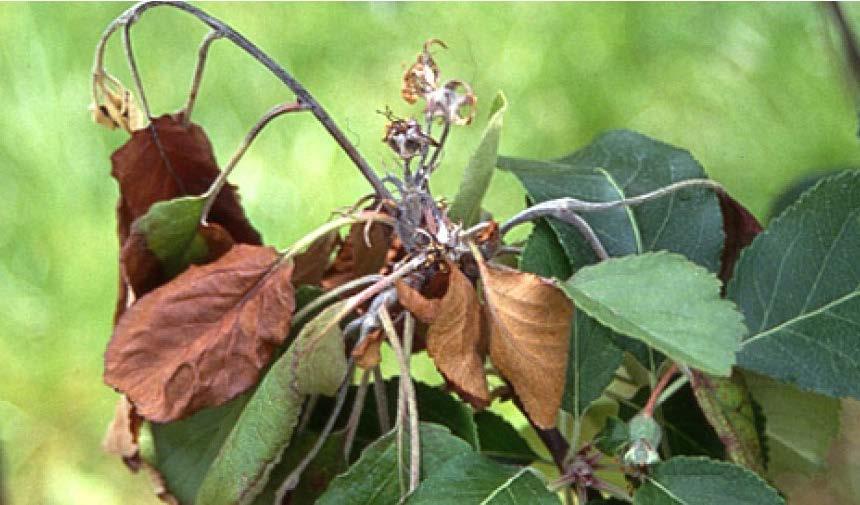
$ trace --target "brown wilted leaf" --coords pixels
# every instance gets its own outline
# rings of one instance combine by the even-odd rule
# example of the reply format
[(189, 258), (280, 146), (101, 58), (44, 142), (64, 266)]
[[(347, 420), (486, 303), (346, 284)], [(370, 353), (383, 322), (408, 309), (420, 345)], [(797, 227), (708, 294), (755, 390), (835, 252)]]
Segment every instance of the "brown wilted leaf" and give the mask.
[(339, 235), (335, 230), (321, 237), (315, 241), (303, 252), (294, 257), (294, 263), (293, 282), (295, 286), (306, 285), (319, 285), (330, 263), (332, 253), (339, 242)]
[[(120, 252), (121, 276), (121, 281), (131, 287), (136, 298), (140, 297), (170, 280), (158, 259), (148, 248), (145, 235), (139, 231), (133, 231), (125, 242)], [(203, 264), (216, 260), (228, 251), (233, 245), (233, 239), (224, 228), (215, 223), (208, 223), (204, 226), (200, 226), (198, 232), (206, 243), (208, 252), (205, 258), (194, 264)]]
[(477, 293), (474, 286), (455, 264), (448, 262), (449, 275), (448, 289), (438, 303), (436, 314), (427, 331), (427, 351), (440, 372), (461, 397), (477, 408), (485, 408), (490, 402), (484, 367), (487, 343), (481, 325), (481, 309)]
[[(170, 168), (164, 161), (154, 140), (150, 128), (144, 128), (133, 132), (130, 140), (111, 155), (112, 174), (119, 183), (120, 193), (117, 210), (119, 245), (122, 250), (131, 233), (131, 224), (147, 212), (150, 206), (156, 202), (190, 194), (200, 194), (207, 190), (220, 173), (209, 141), (202, 129), (196, 125), (182, 126), (179, 116), (164, 115), (153, 120), (165, 156), (170, 162)], [(236, 186), (227, 184), (217, 196), (208, 218), (209, 223), (217, 223), (224, 227), (236, 242), (258, 245), (262, 243), (261, 237), (247, 219), (240, 204)], [(128, 304), (128, 285), (120, 275), (115, 321), (119, 319)], [(129, 246), (124, 259), (139, 263), (149, 262), (147, 257), (135, 258), (128, 255), (140, 250), (140, 243)], [(147, 278), (141, 284), (151, 283), (153, 288), (166, 280), (154, 281)], [(130, 269), (135, 270), (145, 265), (133, 265)], [(121, 261), (120, 270), (124, 269)]]
[(369, 246), (365, 239), (365, 223), (354, 224), (350, 229), (350, 233), (344, 241), (333, 262), (326, 272), (321, 282), (323, 289), (328, 290), (365, 275), (379, 273), (385, 265), (392, 242), (392, 229), (389, 225), (373, 222), (368, 231)]
[(139, 452), (138, 436), (142, 420), (136, 413), (133, 405), (128, 400), (124, 394), (118, 401), (115, 410), (115, 415), (102, 441), (102, 448), (105, 452), (121, 457), (124, 463), (134, 472), (139, 470), (141, 463)]
[(491, 359), (506, 380), (510, 382), (530, 418), (538, 427), (546, 429), (554, 428), (564, 389), (573, 306), (564, 293), (549, 281), (536, 275), (496, 266), (478, 261), (490, 328), (489, 350)]
[(441, 303), (441, 299), (433, 299), (424, 297), (420, 292), (410, 286), (404, 280), (398, 280), (395, 285), (398, 302), (420, 321), (428, 324), (435, 320), (438, 314)]
[(203, 408), (221, 405), (257, 383), (261, 369), (268, 364), (275, 350), (286, 338), (295, 304), (291, 262), (281, 263), (277, 252), (271, 248), (238, 244), (217, 261), (201, 266), (192, 266), (174, 279), (138, 300), (119, 320), (105, 355), (105, 382), (127, 395), (143, 418), (158, 422), (169, 422), (185, 417)]
[[(121, 242), (128, 234), (131, 223), (146, 212), (153, 203), (186, 195), (199, 195), (206, 191), (220, 173), (209, 141), (202, 128), (194, 124), (184, 127), (178, 116), (164, 115), (153, 120), (164, 155), (170, 162), (170, 168), (163, 160), (150, 128), (144, 128), (133, 132), (131, 139), (111, 155), (113, 177), (118, 181), (121, 195), (118, 212)], [(236, 186), (227, 184), (217, 196), (207, 220), (222, 225), (238, 243), (261, 245), (260, 235), (248, 221), (240, 205)]]

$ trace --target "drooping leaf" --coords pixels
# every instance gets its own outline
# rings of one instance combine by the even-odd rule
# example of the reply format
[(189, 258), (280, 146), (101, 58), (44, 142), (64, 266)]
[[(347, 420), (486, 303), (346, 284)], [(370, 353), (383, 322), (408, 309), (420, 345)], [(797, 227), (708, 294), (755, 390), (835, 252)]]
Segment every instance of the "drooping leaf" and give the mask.
[(489, 403), (489, 394), (484, 369), (487, 344), (481, 328), (481, 310), (477, 293), (473, 285), (454, 263), (448, 261), (448, 289), (439, 301), (436, 317), (432, 320), (427, 333), (427, 352), (446, 381), (466, 400), (478, 408), (486, 407)]
[(122, 279), (131, 287), (138, 298), (168, 281), (192, 264), (200, 264), (214, 261), (232, 247), (233, 239), (225, 229), (216, 223), (199, 224), (204, 200), (199, 197), (181, 197), (176, 199), (155, 203), (146, 214), (133, 223), (131, 233), (121, 250)]
[(772, 476), (782, 473), (811, 473), (822, 468), (825, 464), (825, 458), (830, 447), (839, 430), (840, 402), (836, 399), (814, 393), (801, 391), (793, 386), (775, 381), (755, 373), (744, 373), (743, 376), (755, 401), (761, 406), (766, 419), (765, 432), (767, 437), (768, 471)]
[(545, 429), (554, 428), (564, 390), (573, 306), (563, 293), (553, 282), (536, 275), (497, 266), (479, 260), (479, 266), (490, 329), (489, 347), (491, 359), (506, 380), (510, 382), (532, 421), (538, 426)]
[(721, 299), (719, 293), (720, 283), (713, 274), (677, 254), (659, 252), (610, 259), (599, 264), (582, 268), (562, 287), (580, 309), (615, 331), (638, 339), (659, 350), (675, 360), (717, 375), (729, 375), (741, 337), (745, 332), (741, 315), (731, 302)]
[[(184, 127), (179, 116), (163, 115), (153, 120), (161, 148), (156, 144), (150, 128), (144, 128), (133, 132), (131, 139), (111, 155), (112, 174), (118, 181), (120, 188), (120, 209), (124, 210), (120, 224), (120, 239), (124, 242), (132, 222), (147, 212), (153, 203), (186, 195), (199, 195), (206, 191), (220, 173), (209, 141), (202, 129), (194, 124)], [(238, 243), (261, 244), (260, 236), (249, 223), (239, 203), (238, 195), (234, 186), (227, 184), (217, 196), (208, 220), (221, 224)]]
[[(582, 311), (574, 313), (570, 336), (570, 355), (568, 360), (564, 395), (562, 401), (562, 409), (577, 415), (582, 414), (591, 403), (598, 398), (610, 383), (623, 358), (623, 351), (615, 344), (612, 331), (599, 323)], [(569, 262), (555, 235), (547, 223), (543, 220), (537, 223), (527, 242), (522, 254), (520, 268), (525, 271), (560, 280), (567, 280), (572, 272)]]
[(780, 216), (743, 251), (734, 276), (728, 287), (728, 295), (743, 311), (750, 334), (743, 342), (737, 361), (743, 367), (826, 395), (860, 397), (860, 267), (857, 258), (860, 240), (860, 171), (849, 171), (823, 180)]
[(295, 268), (293, 276), (293, 281), (295, 286), (308, 285), (319, 285), (330, 263), (332, 253), (339, 241), (339, 236), (336, 231), (332, 231), (316, 240), (303, 252), (294, 257)]
[[(604, 133), (582, 150), (552, 162), (525, 160), (500, 156), (498, 160), (499, 167), (514, 173), (524, 185), (529, 196), (536, 203), (558, 198), (571, 197), (589, 201), (611, 201), (643, 194), (682, 180), (705, 177), (703, 169), (687, 151), (662, 143), (632, 131), (618, 130)], [(603, 243), (611, 257), (650, 251), (665, 250), (681, 254), (712, 271), (717, 272), (723, 240), (720, 209), (713, 191), (699, 188), (688, 188), (638, 206), (582, 214), (583, 218), (589, 223)], [(594, 253), (574, 227), (549, 218), (575, 270), (596, 260)]]
[(499, 90), (491, 106), (488, 122), (479, 145), (470, 159), (465, 171), (457, 194), (452, 203), (448, 214), (453, 222), (462, 222), (464, 227), (472, 226), (479, 221), (481, 210), (481, 203), (490, 184), (495, 167), (504, 114), (507, 107), (506, 96)]
[(727, 194), (720, 192), (718, 198), (723, 220), (723, 227), (725, 234), (725, 241), (720, 261), (720, 268), (718, 277), (726, 284), (732, 276), (736, 262), (742, 249), (749, 245), (762, 229), (756, 218), (742, 205), (736, 200)]
[(486, 410), (475, 413), (474, 422), (477, 426), (478, 437), (480, 441), (480, 450), (481, 454), (502, 462), (516, 464), (527, 465), (540, 458), (510, 423), (496, 413)]
[[(351, 505), (355, 504), (378, 505), (396, 505), (400, 500), (400, 479), (405, 478), (408, 482), (408, 476), (404, 476), (398, 471), (396, 433), (392, 431), (367, 447), (358, 460), (348, 471), (333, 480), (326, 491), (316, 503), (320, 505)], [(440, 426), (423, 422), (420, 426), (421, 470), (422, 480), (430, 477), (447, 461), (461, 454), (471, 453), (468, 443), (450, 434), (448, 430)], [(403, 454), (404, 461), (408, 461), (408, 455)], [(408, 448), (408, 442), (403, 444)]]
[(710, 376), (697, 370), (692, 370), (692, 388), (696, 399), (709, 423), (717, 433), (726, 449), (727, 456), (734, 462), (744, 466), (764, 477), (765, 473), (765, 459), (758, 432), (755, 411), (749, 391), (743, 378), (737, 370), (728, 378)]
[(683, 456), (673, 458), (655, 466), (645, 482), (635, 493), (633, 501), (634, 505), (784, 505), (784, 501), (775, 490), (754, 473), (742, 467), (728, 463), (699, 457), (688, 457)]
[(289, 443), (296, 425), (305, 395), (315, 394), (331, 396), (335, 394), (343, 382), (347, 369), (342, 332), (334, 320), (346, 302), (342, 301), (329, 307), (314, 319), (306, 324), (286, 353), (274, 363), (249, 400), (205, 476), (196, 497), (196, 502), (211, 505), (249, 503), (260, 493), (267, 482), (269, 473)]
[(407, 505), (452, 505), (475, 504), (498, 505), (560, 505), (559, 497), (549, 490), (532, 468), (522, 468), (503, 465), (478, 454), (466, 453), (448, 461), (432, 475), (428, 477), (406, 501)]
[(380, 269), (385, 265), (392, 242), (392, 230), (390, 226), (379, 223), (371, 223), (365, 236), (366, 223), (357, 223), (352, 226), (348, 235), (342, 244), (333, 262), (325, 272), (321, 281), (322, 287), (327, 290), (364, 275), (379, 273)]
[(193, 266), (168, 283), (143, 297), (122, 316), (115, 329), (105, 355), (105, 382), (128, 395), (143, 418), (159, 422), (173, 421), (189, 415), (203, 408), (221, 405), (257, 383), (261, 369), (268, 364), (274, 351), (286, 338), (294, 306), (293, 287), (290, 281), (292, 263), (281, 263), (275, 249), (246, 245), (237, 245), (215, 262), (202, 266)]
[[(220, 173), (209, 141), (202, 129), (194, 123), (184, 127), (180, 116), (164, 115), (153, 120), (151, 128), (144, 128), (133, 132), (131, 139), (111, 155), (112, 175), (119, 184), (120, 194), (117, 210), (119, 245), (123, 249), (132, 231), (132, 223), (147, 213), (153, 204), (187, 195), (199, 195), (206, 191)], [(260, 236), (247, 219), (239, 202), (239, 197), (235, 186), (228, 184), (218, 194), (208, 217), (208, 222), (222, 225), (235, 242), (257, 245), (262, 243)], [(146, 275), (131, 276), (152, 289), (169, 279), (155, 273), (157, 269), (147, 255), (148, 248), (130, 248), (121, 260), (120, 270), (128, 270), (129, 262), (144, 263)], [(125, 310), (128, 303), (128, 282), (121, 275), (115, 317), (115, 322)], [(152, 128), (158, 131), (158, 143), (153, 139)]]

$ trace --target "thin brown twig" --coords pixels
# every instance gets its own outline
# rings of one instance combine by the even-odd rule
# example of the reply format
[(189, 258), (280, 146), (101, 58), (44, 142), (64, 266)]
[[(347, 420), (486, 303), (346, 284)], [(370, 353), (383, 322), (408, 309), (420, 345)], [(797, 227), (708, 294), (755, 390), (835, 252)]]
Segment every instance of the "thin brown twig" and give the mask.
[(214, 204), (215, 200), (223, 187), (226, 183), (228, 177), (261, 131), (276, 117), (289, 113), (308, 110), (307, 106), (298, 102), (293, 102), (275, 106), (267, 112), (254, 124), (228, 162), (223, 170), (205, 193), (206, 200), (201, 217), (201, 222), (205, 223), (209, 212)]
[(190, 123), (193, 110), (202, 80), (205, 65), (212, 42), (224, 36), (219, 30), (212, 30), (206, 36), (201, 43), (198, 53), (198, 58), (190, 89), (185, 107), (183, 108), (182, 121), (183, 126), (187, 127)]
[[(212, 29), (217, 31), (264, 66), (296, 94), (298, 101), (306, 105), (320, 123), (353, 162), (373, 188), (379, 199), (391, 198), (391, 194), (370, 166), (318, 101), (290, 74), (269, 56), (241, 34), (225, 23), (202, 10), (183, 1), (171, 0), (154, 0), (141, 2), (129, 8), (108, 26), (97, 44), (93, 71), (94, 81), (100, 76), (104, 76), (104, 54), (107, 41), (119, 26), (129, 26), (136, 22), (144, 12), (154, 7), (167, 6), (175, 8), (192, 15)], [(98, 104), (98, 88), (95, 81), (93, 85), (94, 103)]]

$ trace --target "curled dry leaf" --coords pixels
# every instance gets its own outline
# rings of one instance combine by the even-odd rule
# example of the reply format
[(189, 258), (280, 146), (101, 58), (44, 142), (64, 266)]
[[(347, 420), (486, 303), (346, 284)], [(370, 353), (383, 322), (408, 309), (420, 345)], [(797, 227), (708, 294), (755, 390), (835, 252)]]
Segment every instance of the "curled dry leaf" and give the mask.
[[(439, 301), (423, 299), (436, 306), (435, 315), (430, 322), (427, 332), (427, 352), (450, 386), (465, 400), (477, 408), (483, 408), (490, 404), (490, 399), (484, 369), (487, 344), (481, 323), (481, 306), (474, 286), (455, 264), (449, 261), (447, 265), (449, 273), (447, 290)], [(410, 311), (420, 312), (420, 305), (413, 303)]]
[(334, 261), (327, 270), (321, 282), (323, 289), (328, 290), (365, 275), (379, 273), (385, 265), (392, 242), (392, 230), (390, 226), (375, 222), (370, 225), (365, 238), (365, 223), (357, 223), (352, 226), (348, 235), (337, 254)]
[(102, 74), (95, 76), (95, 84), (105, 102), (91, 104), (89, 108), (95, 122), (112, 130), (120, 127), (130, 133), (143, 127), (145, 123), (143, 115), (137, 106), (132, 93), (123, 86), (114, 77)]
[(510, 382), (532, 421), (540, 428), (554, 428), (564, 389), (573, 306), (564, 293), (551, 282), (536, 275), (496, 266), (480, 261), (479, 266), (490, 329), (489, 349), (491, 359), (506, 380)]
[[(119, 245), (123, 249), (132, 231), (132, 223), (147, 212), (154, 203), (190, 194), (199, 194), (205, 192), (220, 173), (209, 140), (201, 128), (196, 125), (182, 126), (179, 116), (164, 115), (154, 120), (153, 125), (157, 130), (161, 151), (154, 140), (150, 127), (134, 131), (130, 140), (111, 155), (113, 177), (119, 182), (120, 194), (117, 210)], [(236, 186), (227, 184), (217, 196), (207, 221), (223, 226), (235, 242), (258, 245), (262, 243), (260, 235), (249, 222), (240, 204)], [(141, 265), (130, 265), (122, 262), (147, 263), (151, 258), (138, 258), (133, 255), (144, 250), (139, 242), (130, 246), (121, 259), (121, 269), (140, 271)], [(117, 301), (115, 320), (119, 319), (128, 304), (129, 287), (121, 275)], [(154, 287), (167, 280), (155, 277), (138, 278), (134, 283)]]
[(403, 73), (401, 96), (408, 104), (414, 104), (419, 98), (428, 94), (438, 87), (440, 71), (430, 52), (430, 48), (433, 44), (437, 44), (443, 48), (447, 48), (444, 42), (438, 39), (429, 39), (424, 44), (422, 53), (419, 53), (415, 62)]
[(295, 265), (293, 275), (293, 282), (295, 286), (306, 285), (319, 285), (326, 271), (329, 266), (332, 253), (339, 242), (339, 235), (335, 230), (324, 235), (315, 241), (303, 252), (295, 256), (293, 260)]
[(381, 358), (382, 330), (378, 329), (371, 332), (360, 342), (354, 348), (351, 354), (356, 360), (356, 365), (361, 368), (367, 370), (371, 369), (380, 364)]
[(119, 320), (105, 355), (105, 382), (127, 395), (143, 418), (158, 422), (168, 422), (185, 417), (203, 408), (217, 406), (233, 398), (258, 382), (260, 370), (268, 364), (275, 350), (286, 338), (295, 304), (291, 262), (282, 263), (275, 249), (241, 244), (235, 246), (217, 261), (203, 266), (193, 266), (171, 281), (138, 300)]
[(126, 396), (122, 394), (117, 403), (114, 418), (109, 426), (102, 443), (102, 449), (107, 453), (119, 456), (132, 472), (142, 471), (148, 476), (153, 487), (153, 491), (161, 501), (170, 505), (179, 505), (179, 501), (168, 491), (165, 480), (159, 471), (140, 457), (138, 440), (140, 429), (143, 419), (137, 415), (134, 405), (129, 401)]

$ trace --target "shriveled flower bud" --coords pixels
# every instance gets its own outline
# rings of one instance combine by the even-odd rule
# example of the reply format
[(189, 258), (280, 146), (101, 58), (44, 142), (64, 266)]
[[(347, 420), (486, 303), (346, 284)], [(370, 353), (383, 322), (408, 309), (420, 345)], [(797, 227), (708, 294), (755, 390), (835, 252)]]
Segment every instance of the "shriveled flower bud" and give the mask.
[(438, 87), (440, 74), (438, 66), (430, 53), (430, 48), (433, 44), (437, 44), (446, 49), (447, 47), (444, 42), (438, 39), (430, 39), (424, 43), (423, 52), (417, 56), (417, 61), (404, 73), (401, 94), (405, 101), (413, 105), (419, 97), (425, 96), (433, 91)]
[(476, 111), (477, 99), (469, 85), (461, 80), (450, 80), (443, 86), (435, 90), (426, 96), (427, 104), (425, 111), (428, 120), (439, 117), (445, 121), (457, 125), (469, 125), (474, 118)]
[(94, 121), (98, 124), (105, 126), (110, 129), (122, 128), (130, 133), (143, 127), (145, 123), (131, 92), (124, 88), (120, 82), (113, 77), (105, 74), (95, 76), (94, 81), (95, 86), (101, 93), (105, 103), (94, 103), (89, 106)]
[(419, 154), (428, 146), (438, 146), (437, 142), (422, 131), (420, 126), (416, 120), (412, 119), (407, 120), (399, 119), (394, 119), (386, 126), (385, 135), (383, 140), (401, 159), (408, 160)]

